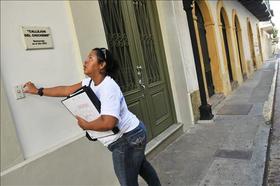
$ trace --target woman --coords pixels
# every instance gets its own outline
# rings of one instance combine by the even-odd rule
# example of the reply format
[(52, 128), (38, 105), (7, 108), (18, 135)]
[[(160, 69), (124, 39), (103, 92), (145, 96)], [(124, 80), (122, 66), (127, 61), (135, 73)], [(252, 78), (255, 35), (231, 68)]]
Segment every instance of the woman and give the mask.
[(145, 155), (146, 139), (147, 139), (145, 126), (134, 114), (129, 111), (123, 95), (117, 83), (111, 78), (117, 70), (117, 64), (108, 50), (104, 48), (94, 48), (89, 54), (84, 64), (84, 73), (89, 77), (84, 79), (79, 83), (69, 86), (60, 86), (49, 88), (37, 88), (32, 82), (28, 82), (24, 85), (25, 93), (36, 94), (42, 96), (63, 97), (67, 96), (84, 85), (89, 85), (91, 79), (92, 81), (90, 86), (101, 102), (101, 108), (100, 117), (94, 120), (89, 122), (78, 116), (76, 116), (79, 126), (85, 130), (105, 131), (112, 130), (116, 125), (120, 131), (117, 135), (110, 136), (100, 139), (100, 140), (112, 153), (114, 168), (117, 177), (121, 185), (126, 186), (131, 186), (138, 185), (138, 174), (140, 174), (147, 183), (154, 186), (160, 185), (159, 179), (154, 169), (146, 159)]

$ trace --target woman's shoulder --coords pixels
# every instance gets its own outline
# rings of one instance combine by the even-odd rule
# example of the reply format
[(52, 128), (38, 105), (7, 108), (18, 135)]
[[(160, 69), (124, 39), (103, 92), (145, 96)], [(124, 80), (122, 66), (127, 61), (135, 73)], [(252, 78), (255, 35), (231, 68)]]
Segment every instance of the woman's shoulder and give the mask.
[(87, 78), (82, 79), (82, 86), (87, 85), (87, 87), (91, 79), (90, 77), (85, 77)]
[(115, 89), (120, 90), (120, 88), (118, 84), (116, 83), (114, 79), (109, 76), (106, 76), (104, 84), (107, 89), (109, 87)]

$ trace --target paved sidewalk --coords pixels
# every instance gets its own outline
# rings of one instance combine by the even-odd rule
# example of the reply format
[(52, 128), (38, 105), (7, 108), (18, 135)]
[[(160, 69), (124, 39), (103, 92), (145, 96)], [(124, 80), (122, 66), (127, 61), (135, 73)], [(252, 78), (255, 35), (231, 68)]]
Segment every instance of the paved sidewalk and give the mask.
[(233, 185), (244, 186), (262, 186), (268, 138), (270, 126), (266, 124), (263, 115), (263, 106), (268, 97), (274, 73), (275, 60), (271, 60), (263, 64), (262, 68), (255, 72), (253, 76), (251, 77), (238, 88), (214, 109), (215, 117), (212, 123), (196, 124), (189, 130), (151, 160), (159, 175), (162, 185), (182, 186), (183, 185), (191, 186), (195, 185), (204, 186), (229, 186)]

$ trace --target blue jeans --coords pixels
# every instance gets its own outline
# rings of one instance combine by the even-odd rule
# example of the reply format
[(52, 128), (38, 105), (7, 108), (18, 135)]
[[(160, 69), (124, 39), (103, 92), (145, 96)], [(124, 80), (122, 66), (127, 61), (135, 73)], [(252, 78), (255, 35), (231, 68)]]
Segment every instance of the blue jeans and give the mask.
[(148, 185), (153, 186), (161, 186), (160, 182), (156, 172), (150, 163), (146, 159), (145, 154), (146, 140), (147, 142), (146, 131), (144, 124), (141, 122), (136, 128), (131, 131), (127, 133), (123, 134), (123, 136), (116, 141), (109, 145), (108, 148), (112, 153), (114, 168), (117, 177), (121, 185), (122, 186), (138, 186), (138, 173), (146, 181)]

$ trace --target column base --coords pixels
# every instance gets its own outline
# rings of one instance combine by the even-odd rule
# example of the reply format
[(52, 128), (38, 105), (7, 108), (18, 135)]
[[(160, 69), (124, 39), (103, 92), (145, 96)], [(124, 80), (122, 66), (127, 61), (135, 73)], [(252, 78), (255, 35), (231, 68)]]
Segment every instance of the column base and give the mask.
[(199, 107), (200, 113), (200, 120), (210, 120), (212, 119), (214, 115), (212, 113), (211, 105), (207, 104), (208, 105), (202, 105)]

